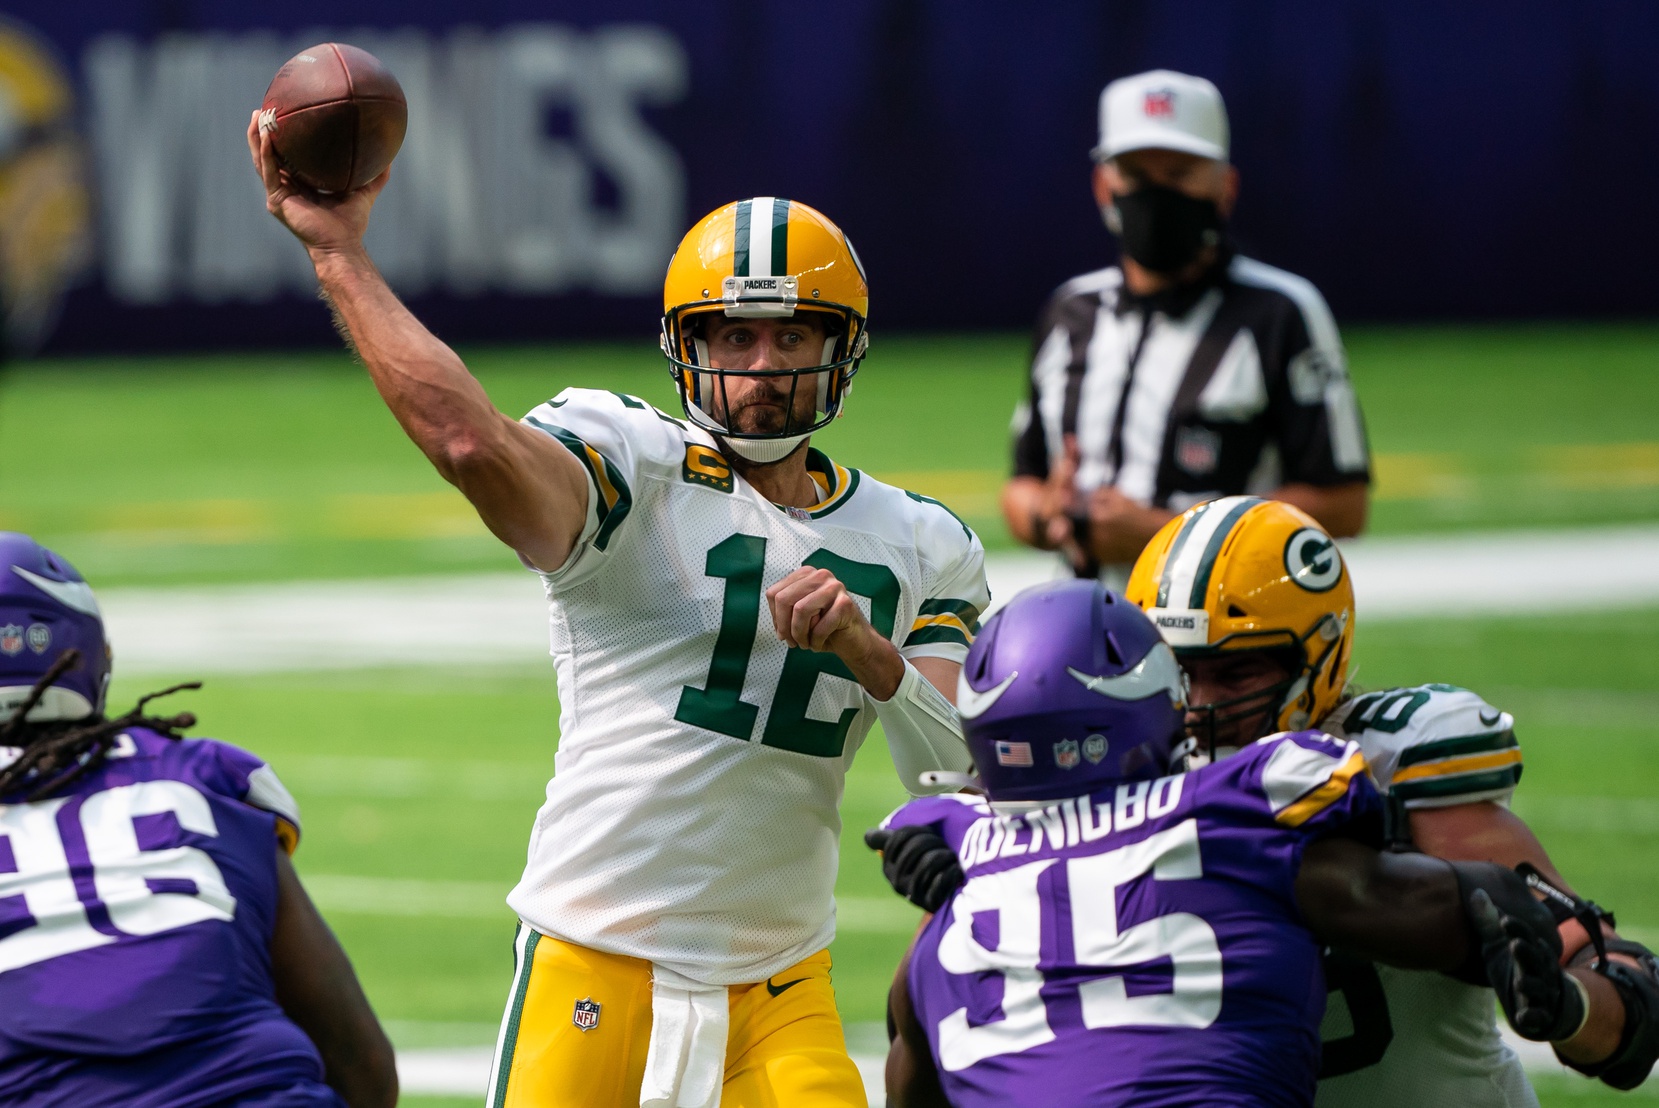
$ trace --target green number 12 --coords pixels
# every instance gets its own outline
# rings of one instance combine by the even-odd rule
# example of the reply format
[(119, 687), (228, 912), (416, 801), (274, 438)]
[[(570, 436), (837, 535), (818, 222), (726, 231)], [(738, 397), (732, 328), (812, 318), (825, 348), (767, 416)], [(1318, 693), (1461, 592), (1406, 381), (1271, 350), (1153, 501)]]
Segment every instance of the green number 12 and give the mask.
[[(752, 738), (760, 707), (740, 699), (759, 623), (766, 542), (765, 538), (736, 533), (712, 548), (706, 556), (705, 575), (726, 580), (719, 630), (704, 689), (683, 685), (674, 719), (746, 741)], [(850, 670), (832, 653), (791, 648), (787, 653), (761, 738), (763, 744), (819, 757), (839, 757), (857, 708), (845, 708), (836, 722), (809, 719), (806, 712), (821, 673), (854, 680)], [(871, 601), (870, 621), (878, 634), (891, 638), (900, 594), (899, 580), (888, 566), (854, 561), (821, 548), (804, 559), (804, 565), (830, 570), (850, 591)]]

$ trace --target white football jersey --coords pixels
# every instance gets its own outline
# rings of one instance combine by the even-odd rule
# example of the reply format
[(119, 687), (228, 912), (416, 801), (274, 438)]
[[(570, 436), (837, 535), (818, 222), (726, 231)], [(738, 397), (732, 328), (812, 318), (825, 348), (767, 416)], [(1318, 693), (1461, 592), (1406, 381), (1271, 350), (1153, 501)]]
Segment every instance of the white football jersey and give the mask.
[(531, 835), (527, 866), (508, 903), (535, 930), (596, 949), (650, 960), (707, 985), (761, 981), (828, 945), (834, 934), (834, 896), (844, 774), (875, 719), (874, 704), (833, 654), (786, 648), (776, 637), (763, 590), (803, 564), (828, 568), (857, 596), (871, 623), (907, 656), (963, 660), (988, 596), (982, 546), (969, 529), (939, 503), (871, 479), (809, 449), (808, 465), (822, 497), (813, 510), (777, 507), (734, 473), (708, 434), (631, 396), (573, 388), (531, 412), (524, 421), (561, 441), (585, 466), (590, 480), (588, 521), (567, 564), (545, 575), (561, 713), (555, 772)]
[[(1499, 1038), (1493, 992), (1436, 973), (1403, 970), (1353, 959), (1331, 982), (1332, 991), (1321, 1031), (1326, 1044), (1341, 1041), (1343, 1053), (1362, 1066), (1319, 1082), (1316, 1108), (1398, 1108), (1402, 1105), (1456, 1105), (1460, 1108), (1537, 1108), (1538, 1102), (1516, 1054)], [(1513, 719), (1472, 692), (1450, 685), (1434, 684), (1365, 694), (1343, 703), (1318, 725), (1327, 733), (1358, 741), (1379, 786), (1409, 809), (1448, 806), (1487, 800), (1507, 804), (1521, 775), (1522, 756), (1513, 734)]]

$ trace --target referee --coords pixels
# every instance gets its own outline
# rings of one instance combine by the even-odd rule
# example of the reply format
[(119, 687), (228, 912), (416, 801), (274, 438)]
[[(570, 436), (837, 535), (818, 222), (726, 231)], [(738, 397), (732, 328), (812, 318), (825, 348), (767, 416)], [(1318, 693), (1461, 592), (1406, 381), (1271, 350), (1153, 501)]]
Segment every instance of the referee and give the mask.
[(1001, 505), (1011, 531), (1025, 545), (1062, 551), (1076, 572), (1121, 588), (1138, 553), (1164, 522), (1193, 504), (1224, 495), (1252, 492), (1302, 507), (1337, 537), (1356, 536), (1366, 521), (1370, 467), (1365, 433), (1335, 321), (1319, 292), (1307, 280), (1234, 253), (1225, 228), (1238, 192), (1238, 171), (1229, 164), (1228, 123), (1220, 93), (1208, 80), (1161, 69), (1114, 81), (1103, 91), (1092, 187), (1108, 227), (1119, 241), (1122, 263), (1076, 277), (1055, 291), (1039, 319), (1028, 399), (1015, 413), (1014, 475), (1005, 487)]

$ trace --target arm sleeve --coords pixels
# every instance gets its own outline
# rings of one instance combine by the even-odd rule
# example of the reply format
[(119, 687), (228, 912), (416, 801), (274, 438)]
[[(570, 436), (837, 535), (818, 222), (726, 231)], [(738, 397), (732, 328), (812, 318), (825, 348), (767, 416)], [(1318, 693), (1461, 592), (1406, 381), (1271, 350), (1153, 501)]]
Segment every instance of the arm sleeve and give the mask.
[(571, 388), (529, 412), (520, 422), (553, 437), (582, 465), (589, 487), (587, 518), (579, 538), (564, 566), (541, 576), (555, 589), (574, 584), (598, 572), (631, 513), (642, 464), (659, 440), (680, 439), (670, 424), (677, 423), (640, 399), (601, 390)]
[(910, 660), (922, 657), (941, 657), (961, 664), (979, 628), (979, 616), (990, 603), (983, 546), (971, 530), (940, 503), (913, 493), (911, 498), (934, 506), (948, 521), (936, 520), (934, 529), (946, 542), (939, 543), (943, 565), (934, 578), (909, 630), (895, 629), (901, 655)]
[(1348, 374), (1346, 356), (1333, 316), (1319, 292), (1306, 282), (1300, 282), (1289, 291), (1297, 311), (1288, 314), (1280, 346), (1281, 364), (1270, 371), (1270, 398), (1274, 408), (1273, 423), (1280, 450), (1285, 481), (1327, 486), (1371, 480), (1368, 442), (1358, 400)]
[(1256, 783), (1277, 825), (1303, 830), (1313, 837), (1329, 834), (1351, 834), (1368, 841), (1380, 833), (1384, 801), (1367, 771), (1365, 759), (1357, 743), (1310, 731), (1271, 736), (1257, 743), (1254, 752)]

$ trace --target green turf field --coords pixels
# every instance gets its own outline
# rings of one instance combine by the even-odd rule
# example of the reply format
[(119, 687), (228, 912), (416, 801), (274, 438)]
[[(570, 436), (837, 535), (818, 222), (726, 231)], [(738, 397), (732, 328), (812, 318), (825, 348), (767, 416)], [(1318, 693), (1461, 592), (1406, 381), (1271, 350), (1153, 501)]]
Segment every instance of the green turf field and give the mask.
[[(73, 552), (85, 571), (103, 583), (332, 577), (510, 568), (514, 563), (408, 444), (364, 377), (341, 352), (37, 363), (10, 372), (0, 391), (0, 527), (26, 530)], [(1348, 334), (1353, 369), (1378, 457), (1374, 533), (1477, 527), (1528, 527), (1659, 518), (1659, 375), (1653, 374), (1659, 327), (1544, 326), (1485, 330), (1355, 330)], [(995, 501), (1007, 464), (1007, 419), (1020, 394), (1026, 342), (1017, 335), (879, 338), (842, 422), (816, 440), (838, 460), (947, 501), (973, 524), (991, 548), (1006, 544)], [(678, 406), (654, 343), (644, 335), (638, 343), (465, 352), (501, 408), (516, 415), (572, 383), (630, 392), (674, 411)]]
[[(515, 565), (404, 439), (360, 372), (341, 354), (274, 355), (37, 363), (0, 378), (0, 527), (30, 530), (69, 556), (100, 586), (510, 570)], [(356, 961), (374, 1002), (402, 1046), (487, 1042), (507, 987), (512, 919), (500, 900), (516, 876), (556, 743), (554, 688), (548, 666), (453, 672), (407, 670), (217, 678), (189, 700), (207, 732), (248, 746), (273, 761), (307, 813), (299, 867)], [(1659, 519), (1658, 327), (1546, 326), (1495, 330), (1354, 330), (1347, 340), (1379, 463), (1373, 530), (1387, 534), (1474, 528), (1526, 528)], [(1361, 627), (1357, 677), (1367, 687), (1432, 680), (1469, 684), (1516, 713), (1528, 766), (1517, 804), (1578, 886), (1617, 909), (1624, 926), (1659, 946), (1659, 890), (1643, 864), (1659, 841), (1659, 631), (1652, 611), (1610, 614), (1381, 624)], [(942, 498), (969, 518), (992, 548), (1006, 545), (994, 505), (1006, 462), (1007, 417), (1020, 392), (1023, 337), (879, 338), (843, 422), (819, 440), (837, 459)], [(902, 798), (877, 735), (855, 764), (847, 795), (836, 977), (845, 1017), (855, 1026), (879, 1020), (886, 979), (916, 915), (888, 893), (857, 835)], [(673, 396), (648, 336), (633, 344), (466, 352), (499, 404), (517, 414), (571, 383), (629, 391), (672, 409)], [(1614, 1099), (1601, 1087), (1579, 1082), (1544, 1089), (1548, 1105)], [(116, 680), (114, 705), (163, 682)]]

